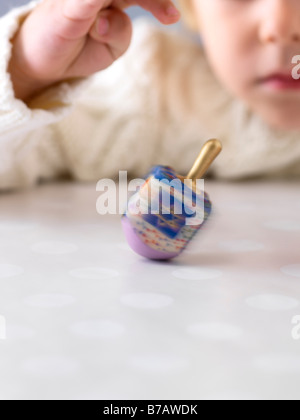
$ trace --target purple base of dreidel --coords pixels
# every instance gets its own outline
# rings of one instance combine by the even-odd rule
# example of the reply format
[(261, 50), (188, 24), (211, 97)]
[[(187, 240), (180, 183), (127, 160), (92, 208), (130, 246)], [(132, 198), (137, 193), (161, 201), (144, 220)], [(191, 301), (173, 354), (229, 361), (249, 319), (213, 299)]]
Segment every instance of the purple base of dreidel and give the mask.
[(138, 236), (132, 227), (127, 217), (123, 215), (122, 220), (122, 224), (125, 235), (128, 243), (135, 252), (140, 255), (149, 259), (158, 260), (168, 260), (177, 257), (180, 253), (166, 253), (159, 251), (157, 251), (149, 247), (145, 244), (142, 241)]

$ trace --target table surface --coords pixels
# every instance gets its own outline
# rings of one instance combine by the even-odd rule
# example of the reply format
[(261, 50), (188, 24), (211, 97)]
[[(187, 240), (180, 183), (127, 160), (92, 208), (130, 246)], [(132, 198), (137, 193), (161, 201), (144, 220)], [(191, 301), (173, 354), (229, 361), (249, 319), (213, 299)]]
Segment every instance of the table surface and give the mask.
[(0, 195), (0, 399), (224, 399), (299, 398), (300, 380), (300, 342), (297, 338), (300, 328), (292, 324), (300, 314), (300, 259), (299, 250), (300, 216), (300, 196), (299, 181), (265, 181), (223, 182), (207, 179), (205, 186), (214, 205), (213, 215), (188, 249), (175, 261), (158, 263), (144, 259), (133, 253), (126, 244), (120, 222), (120, 216), (100, 216), (95, 209), (99, 195), (94, 184), (65, 182), (41, 185), (31, 190)]

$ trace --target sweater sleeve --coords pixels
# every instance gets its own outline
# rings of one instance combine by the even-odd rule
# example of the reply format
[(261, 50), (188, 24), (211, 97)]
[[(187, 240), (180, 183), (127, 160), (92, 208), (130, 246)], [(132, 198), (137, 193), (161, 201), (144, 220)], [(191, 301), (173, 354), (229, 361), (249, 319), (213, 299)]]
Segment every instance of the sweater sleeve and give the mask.
[[(31, 102), (26, 103), (16, 98), (8, 69), (9, 61), (11, 57), (12, 45), (11, 40), (18, 29), (22, 21), (42, 0), (38, 0), (21, 7), (13, 9), (0, 19), (0, 191), (29, 187), (35, 184), (40, 177), (52, 177), (65, 172), (63, 159), (58, 147), (52, 141), (51, 148), (47, 135), (48, 127), (60, 121), (71, 112), (73, 103), (80, 95), (84, 87), (88, 83), (88, 79), (77, 79), (73, 81), (60, 83), (38, 96)], [(38, 107), (34, 104), (38, 100)]]

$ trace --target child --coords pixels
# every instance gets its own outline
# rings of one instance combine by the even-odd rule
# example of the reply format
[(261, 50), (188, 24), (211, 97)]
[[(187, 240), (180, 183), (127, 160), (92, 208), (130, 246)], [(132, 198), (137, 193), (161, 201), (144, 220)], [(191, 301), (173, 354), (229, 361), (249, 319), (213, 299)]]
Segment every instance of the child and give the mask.
[(133, 26), (123, 9), (129, 5), (136, 4), (148, 10), (164, 25), (176, 23), (181, 18), (168, 0), (58, 0), (35, 1), (12, 11), (0, 20), (0, 190), (29, 187), (41, 180), (48, 180), (68, 175), (79, 181), (95, 181), (116, 176), (119, 170), (128, 170), (131, 176), (142, 176), (153, 164), (166, 164), (174, 167), (179, 173), (186, 174), (206, 139), (217, 137), (223, 142), (223, 151), (211, 167), (209, 175), (224, 179), (240, 179), (252, 176), (300, 176), (300, 81), (292, 77), (293, 58), (300, 54), (300, 10), (298, 1), (290, 0), (182, 0), (180, 4), (183, 18), (191, 30), (201, 34), (203, 46), (182, 34), (165, 30), (145, 18), (138, 19)]

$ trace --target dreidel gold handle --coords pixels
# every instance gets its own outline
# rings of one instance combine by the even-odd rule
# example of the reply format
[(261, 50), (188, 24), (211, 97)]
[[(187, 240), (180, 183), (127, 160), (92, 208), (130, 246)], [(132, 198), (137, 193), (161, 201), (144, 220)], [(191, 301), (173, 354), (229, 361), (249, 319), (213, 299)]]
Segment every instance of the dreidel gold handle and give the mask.
[(206, 142), (202, 148), (193, 166), (185, 179), (191, 179), (195, 181), (197, 179), (201, 179), (207, 171), (213, 162), (222, 150), (222, 146), (221, 142), (217, 139), (211, 139)]

